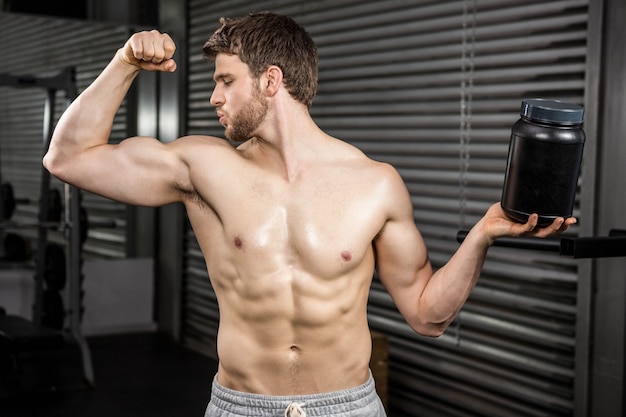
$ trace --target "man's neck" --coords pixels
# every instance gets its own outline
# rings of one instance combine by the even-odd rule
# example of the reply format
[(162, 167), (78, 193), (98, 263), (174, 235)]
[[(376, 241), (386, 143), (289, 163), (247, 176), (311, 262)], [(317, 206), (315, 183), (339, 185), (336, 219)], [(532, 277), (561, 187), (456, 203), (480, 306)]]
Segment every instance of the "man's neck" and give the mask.
[(308, 112), (294, 111), (288, 111), (287, 114), (272, 114), (269, 119), (261, 128), (257, 136), (250, 140), (246, 147), (248, 151), (252, 152), (251, 156), (261, 162), (278, 171), (289, 181), (294, 180), (302, 167), (317, 156), (322, 142), (329, 137), (313, 122)]

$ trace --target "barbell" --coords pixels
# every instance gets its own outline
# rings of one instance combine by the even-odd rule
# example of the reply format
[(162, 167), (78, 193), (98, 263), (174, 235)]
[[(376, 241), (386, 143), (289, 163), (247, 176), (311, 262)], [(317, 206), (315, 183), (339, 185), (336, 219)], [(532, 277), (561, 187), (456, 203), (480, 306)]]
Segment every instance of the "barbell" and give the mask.
[[(0, 185), (0, 213), (3, 221), (9, 221), (12, 217), (15, 211), (16, 206), (20, 204), (28, 204), (32, 201), (27, 198), (16, 198), (13, 187), (10, 183), (6, 182)], [(54, 188), (50, 189), (49, 200), (49, 208), (46, 217), (47, 220), (51, 222), (60, 222), (63, 213), (62, 206), (62, 197), (60, 191)]]
[(16, 199), (12, 185), (9, 183), (2, 183), (0, 186), (0, 200), (1, 208), (0, 212), (3, 220), (9, 220), (12, 216), (15, 210), (17, 204), (27, 204), (31, 201), (28, 199)]

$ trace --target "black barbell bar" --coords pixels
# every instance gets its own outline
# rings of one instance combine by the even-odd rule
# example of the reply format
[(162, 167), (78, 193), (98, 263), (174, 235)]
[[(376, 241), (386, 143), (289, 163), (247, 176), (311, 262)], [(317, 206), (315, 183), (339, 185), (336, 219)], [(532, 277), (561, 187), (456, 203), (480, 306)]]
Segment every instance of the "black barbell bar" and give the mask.
[[(8, 230), (31, 229), (53, 229), (64, 230), (72, 228), (72, 223), (58, 222), (34, 222), (30, 223), (10, 222), (0, 222), (0, 230)], [(88, 224), (89, 228), (117, 228), (117, 222), (113, 220), (109, 221), (95, 221), (97, 222), (89, 221)]]
[[(0, 212), (2, 220), (6, 222), (10, 220), (14, 213), (16, 206), (20, 204), (28, 204), (32, 201), (27, 198), (19, 198), (15, 197), (14, 189), (11, 183), (5, 182), (0, 185)], [(49, 189), (49, 199), (46, 219), (49, 221), (61, 221), (62, 209), (62, 198), (59, 190), (55, 188)]]
[[(555, 252), (562, 256), (576, 259), (587, 258), (619, 257), (626, 256), (626, 231), (616, 229), (610, 230), (609, 237), (573, 237), (551, 238), (513, 237), (506, 237), (495, 239), (493, 246), (533, 250), (549, 252)], [(466, 230), (462, 230), (457, 233), (457, 242), (462, 243), (470, 232)]]

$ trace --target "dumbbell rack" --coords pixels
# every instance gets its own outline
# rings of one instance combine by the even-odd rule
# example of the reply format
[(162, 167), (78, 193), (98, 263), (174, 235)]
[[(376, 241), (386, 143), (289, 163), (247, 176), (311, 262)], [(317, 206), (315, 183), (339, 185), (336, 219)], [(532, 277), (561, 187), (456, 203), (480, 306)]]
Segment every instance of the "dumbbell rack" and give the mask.
[[(81, 351), (84, 379), (90, 386), (94, 386), (95, 382), (90, 350), (81, 330), (81, 258), (82, 246), (80, 216), (81, 207), (80, 196), (80, 190), (76, 187), (64, 183), (64, 218), (61, 225), (67, 245), (67, 275), (68, 317), (67, 328), (69, 335), (78, 346)], [(47, 96), (45, 105), (43, 135), (43, 154), (48, 150), (54, 125), (55, 99), (57, 91), (65, 91), (67, 104), (74, 100), (78, 94), (76, 83), (75, 68), (67, 67), (54, 77), (15, 76), (0, 73), (0, 86), (4, 86), (16, 88), (41, 88), (47, 90)], [(43, 287), (45, 268), (45, 250), (48, 240), (49, 221), (47, 217), (50, 204), (50, 193), (51, 175), (46, 169), (42, 167), (41, 176), (37, 244), (35, 282), (35, 294), (33, 306), (33, 317), (32, 321), (35, 326), (41, 326), (42, 314)]]

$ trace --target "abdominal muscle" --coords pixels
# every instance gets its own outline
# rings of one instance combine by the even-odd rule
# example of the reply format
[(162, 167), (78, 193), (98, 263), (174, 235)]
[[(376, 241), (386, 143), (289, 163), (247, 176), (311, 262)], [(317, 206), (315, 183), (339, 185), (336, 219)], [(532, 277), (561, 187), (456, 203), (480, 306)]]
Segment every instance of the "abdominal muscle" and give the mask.
[[(259, 175), (239, 182), (239, 187), (218, 190), (210, 208), (199, 200), (189, 200), (186, 206), (196, 237), (205, 257), (210, 279), (219, 304), (220, 320), (217, 343), (219, 362), (217, 381), (224, 386), (237, 391), (267, 395), (301, 395), (337, 391), (361, 385), (368, 380), (371, 342), (367, 319), (367, 302), (375, 264), (372, 243), (385, 221), (377, 195), (371, 191), (373, 181), (361, 179), (349, 169), (342, 183), (327, 168), (304, 174), (292, 184)], [(254, 202), (247, 205), (240, 204), (245, 198)], [(357, 182), (345, 178), (359, 178)]]
[(368, 277), (358, 268), (349, 273), (329, 280), (291, 269), (261, 277), (230, 280), (228, 284), (214, 283), (220, 306), (220, 326), (218, 336), (218, 355), (220, 360), (217, 379), (221, 385), (234, 390), (266, 395), (301, 395), (342, 390), (364, 384), (369, 376), (369, 361), (371, 353), (371, 339), (367, 321), (366, 309), (371, 273)]

